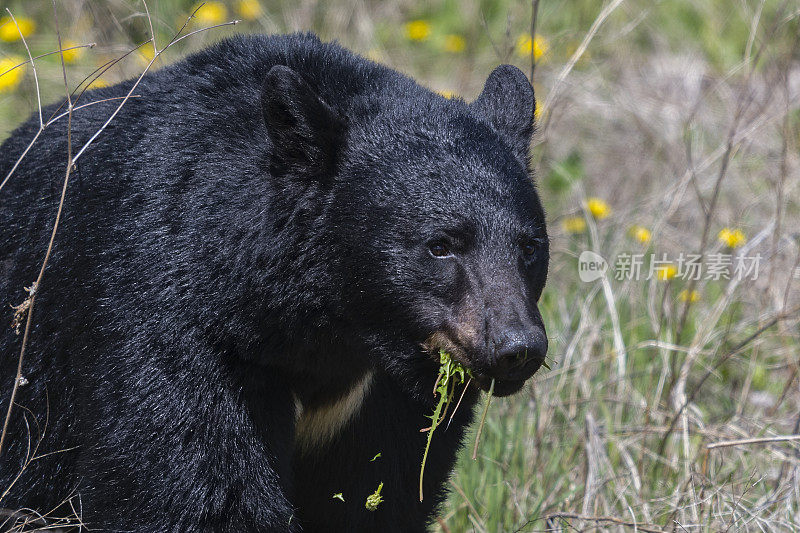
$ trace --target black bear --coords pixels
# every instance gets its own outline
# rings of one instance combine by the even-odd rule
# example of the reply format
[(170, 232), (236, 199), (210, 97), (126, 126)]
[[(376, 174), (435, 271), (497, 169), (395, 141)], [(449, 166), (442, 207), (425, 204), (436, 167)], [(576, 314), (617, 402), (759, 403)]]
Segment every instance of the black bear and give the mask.
[[(537, 303), (545, 283), (549, 256), (544, 214), (527, 166), (535, 105), (532, 87), (522, 72), (507, 64), (493, 71), (475, 102), (444, 98), (393, 70), (306, 35), (234, 37), (145, 76), (123, 109), (74, 164), (53, 252), (37, 294), (21, 382), (0, 461), (0, 508), (29, 508), (56, 518), (75, 514), (91, 529), (136, 532), (323, 531), (424, 531), (446, 493), (445, 484), (480, 393), (494, 379), (496, 396), (517, 392), (542, 363), (548, 345)], [(38, 272), (49, 238), (66, 170), (69, 120), (64, 115), (42, 132), (0, 193), (0, 295), (8, 324)], [(435, 434), (426, 467), (424, 501), (418, 501), (418, 477), (439, 363), (439, 350), (446, 350), (475, 376), (450, 427)], [(86, 93), (70, 119), (73, 154), (99, 129), (133, 85), (130, 81)], [(5, 325), (0, 333), (3, 413), (9, 400), (23, 335)], [(5, 178), (38, 131), (38, 116), (23, 124), (0, 148), (0, 177)], [(383, 501), (371, 512), (364, 503), (381, 482)], [(66, 108), (45, 108), (45, 119)]]

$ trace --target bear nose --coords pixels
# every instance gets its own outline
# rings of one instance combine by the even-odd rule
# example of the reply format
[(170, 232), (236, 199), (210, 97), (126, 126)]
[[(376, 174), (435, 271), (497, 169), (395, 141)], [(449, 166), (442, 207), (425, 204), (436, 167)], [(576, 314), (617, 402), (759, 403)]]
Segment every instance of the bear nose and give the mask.
[(490, 373), (494, 378), (509, 380), (524, 380), (530, 377), (538, 370), (545, 358), (548, 346), (547, 338), (543, 328), (539, 327), (534, 327), (527, 330), (506, 332), (501, 342), (496, 348), (495, 358)]

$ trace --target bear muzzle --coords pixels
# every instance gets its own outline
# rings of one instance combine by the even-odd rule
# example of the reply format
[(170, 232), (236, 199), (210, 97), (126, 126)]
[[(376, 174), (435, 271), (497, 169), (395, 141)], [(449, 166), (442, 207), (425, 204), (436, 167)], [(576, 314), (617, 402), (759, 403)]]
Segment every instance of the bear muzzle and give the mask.
[(481, 343), (474, 343), (476, 328), (444, 328), (431, 335), (422, 346), (438, 360), (438, 350), (443, 350), (456, 360), (469, 369), (477, 385), (484, 391), (488, 391), (494, 378), (495, 382), (493, 396), (504, 396), (517, 392), (524, 384), (542, 365), (545, 360), (548, 347), (548, 341), (543, 324), (525, 324), (518, 322), (517, 324), (495, 329), (496, 333)]

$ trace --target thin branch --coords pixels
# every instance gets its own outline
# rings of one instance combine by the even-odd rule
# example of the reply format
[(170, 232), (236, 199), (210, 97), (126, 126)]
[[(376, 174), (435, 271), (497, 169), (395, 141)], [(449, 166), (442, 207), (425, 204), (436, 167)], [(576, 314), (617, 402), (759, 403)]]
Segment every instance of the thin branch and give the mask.
[(775, 316), (738, 344), (730, 351), (724, 355), (713, 365), (706, 372), (700, 379), (690, 395), (684, 400), (678, 410), (673, 416), (666, 432), (660, 443), (658, 455), (663, 455), (667, 441), (672, 433), (678, 420), (688, 405), (693, 402), (697, 394), (709, 377), (723, 364), (732, 357), (740, 353), (743, 349), (767, 330), (783, 320), (790, 318), (793, 315), (800, 311), (800, 306), (788, 312), (784, 312)]
[(542, 518), (546, 521), (552, 521), (557, 519), (568, 520), (580, 520), (589, 522), (593, 522), (614, 524), (630, 528), (647, 533), (666, 533), (666, 531), (655, 526), (637, 523), (610, 516), (591, 516), (572, 513), (562, 513), (561, 512), (548, 515)]
[[(28, 307), (25, 330), (18, 360), (17, 370), (0, 439), (0, 456), (2, 451), (15, 400), (20, 384), (25, 351), (28, 343), (36, 297), (40, 288), (44, 273), (50, 258), (63, 210), (63, 206), (71, 172), (74, 165), (72, 154), (72, 138), (71, 134), (72, 118), (72, 103), (66, 73), (66, 65), (62, 50), (60, 54), (63, 80), (68, 104), (67, 143), (67, 166), (56, 216), (45, 256), (37, 278), (30, 293), (30, 303)], [(62, 46), (57, 7), (55, 0), (53, 0), (54, 17), (59, 48), (61, 50)]]
[[(167, 49), (184, 38), (199, 32), (218, 27), (235, 24), (239, 21), (234, 21), (211, 26), (197, 30), (179, 38), (175, 37), (161, 50), (155, 54), (119, 105), (105, 122), (73, 157), (72, 150), (72, 139), (71, 134), (73, 103), (71, 94), (68, 85), (56, 4), (53, 0), (53, 5), (55, 21), (62, 67), (62, 73), (66, 95), (66, 101), (68, 108), (67, 140), (68, 160), (67, 168), (55, 221), (43, 262), (37, 279), (32, 286), (29, 299), (25, 329), (18, 359), (17, 371), (0, 437), (0, 456), (2, 452), (15, 400), (19, 387), (25, 353), (29, 339), (35, 300), (47, 265), (51, 254), (62, 213), (67, 188), (71, 172), (77, 160), (114, 119), (125, 104), (155, 61)], [(11, 172), (0, 185), (1, 190), (24, 156), (28, 152), (43, 129), (41, 127), (39, 131), (15, 165)], [(189, 17), (193, 17), (197, 10)], [(186, 27), (185, 23), (181, 30)]]
[(538, 17), (539, 0), (532, 0), (532, 12), (530, 36), (531, 36), (531, 63), (530, 80), (532, 85), (534, 81), (534, 76), (536, 63), (536, 59), (534, 49), (535, 40)]
[(219, 27), (238, 24), (238, 20), (211, 26), (191, 32), (177, 39), (172, 40), (166, 47), (158, 52), (150, 61), (143, 72), (137, 79), (122, 101), (119, 105), (104, 123), (81, 148), (74, 157), (73, 162), (76, 162), (94, 141), (106, 128), (114, 119), (131, 96), (133, 92), (141, 82), (145, 75), (160, 55), (171, 46), (184, 39), (197, 33)]
[(83, 48), (93, 48), (97, 43), (90, 43), (85, 45), (78, 45), (70, 47), (63, 49), (54, 50), (37, 56), (34, 56), (28, 60), (22, 62), (0, 73), (0, 77), (8, 73), (29, 63), (32, 63), (32, 59), (33, 60), (39, 59), (50, 55), (57, 54), (67, 51)]
[(624, 0), (612, 0), (600, 13), (593, 23), (586, 35), (567, 63), (561, 71), (553, 85), (553, 88), (547, 96), (544, 104), (543, 109), (552, 109), (552, 103), (555, 99), (564, 81), (584, 54), (590, 43), (604, 22), (611, 14)]
[(24, 32), (22, 31), (13, 14), (9, 8), (5, 8), (14, 24), (26, 50), (32, 67), (34, 77), (37, 96), (38, 111), (39, 117), (40, 128), (44, 127), (42, 115), (42, 106), (39, 82), (35, 63), (32, 56), (30, 49), (25, 38)]

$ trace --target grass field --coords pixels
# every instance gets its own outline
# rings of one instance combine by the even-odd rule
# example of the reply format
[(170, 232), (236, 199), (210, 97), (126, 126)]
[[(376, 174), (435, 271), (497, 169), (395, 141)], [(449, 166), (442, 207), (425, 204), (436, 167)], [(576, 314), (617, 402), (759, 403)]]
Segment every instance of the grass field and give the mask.
[[(411, 75), (433, 89), (473, 100), (493, 66), (509, 61), (529, 73), (533, 54), (539, 124), (532, 161), (547, 210), (552, 243), (551, 273), (541, 306), (550, 339), (549, 363), (518, 396), (492, 402), (476, 462), (465, 448), (451, 482), (453, 491), (435, 527), (442, 531), (496, 532), (558, 530), (719, 531), (779, 531), (800, 529), (800, 340), (798, 318), (800, 271), (800, 4), (795, 0), (540, 0), (534, 39), (530, 39), (532, 3), (509, 0), (353, 1), (210, 1), (196, 13), (187, 31), (240, 19), (240, 24), (209, 29), (172, 45), (154, 62), (155, 69), (230, 33), (311, 30)], [(140, 74), (152, 57), (152, 44), (127, 53), (149, 39), (150, 26), (140, 0), (66, 0), (57, 2), (63, 47), (93, 44), (65, 54), (70, 89), (88, 77), (94, 84), (111, 83)], [(0, 77), (0, 138), (37, 108), (37, 88), (29, 64)], [(53, 4), (43, 1), (7, 1), (34, 56), (58, 50)], [(192, 2), (149, 1), (158, 47), (166, 47), (195, 7)], [(35, 61), (41, 97), (47, 103), (64, 95), (60, 56), (54, 53)], [(28, 58), (15, 26), (7, 21), (0, 29), (0, 73)], [(608, 269), (590, 281), (582, 281), (579, 269), (588, 250), (607, 260)]]

